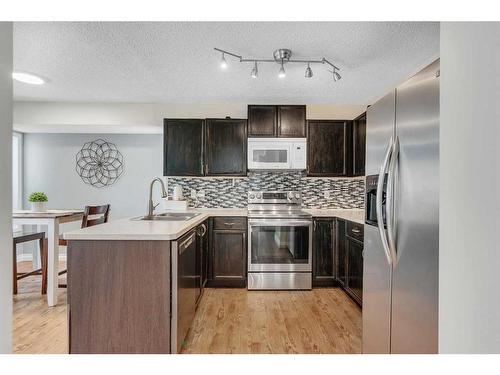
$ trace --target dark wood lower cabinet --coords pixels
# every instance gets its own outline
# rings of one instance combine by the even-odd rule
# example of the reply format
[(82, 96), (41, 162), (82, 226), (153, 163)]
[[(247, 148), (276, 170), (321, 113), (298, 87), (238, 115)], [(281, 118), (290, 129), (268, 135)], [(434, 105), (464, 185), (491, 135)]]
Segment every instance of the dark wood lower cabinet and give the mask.
[(337, 219), (337, 242), (336, 246), (337, 272), (337, 280), (340, 285), (347, 293), (351, 297), (361, 306), (362, 302), (363, 278), (363, 225), (347, 221), (341, 219)]
[(355, 300), (361, 305), (362, 303), (363, 279), (363, 244), (364, 243), (346, 236), (347, 260), (348, 267), (347, 272), (347, 284), (346, 289)]
[(313, 236), (313, 267), (312, 278), (313, 287), (326, 287), (336, 285), (335, 274), (335, 260), (334, 256), (335, 252), (335, 222), (334, 218), (315, 218), (313, 222), (314, 233)]
[[(224, 218), (214, 218), (216, 225), (211, 224), (211, 244), (209, 254), (209, 279), (206, 286), (215, 287), (246, 287), (247, 275), (247, 239), (246, 218), (242, 218), (240, 223), (236, 222), (235, 226), (232, 218), (227, 219), (227, 228), (224, 227)], [(238, 224), (242, 225), (239, 228)]]
[(327, 218), (314, 218), (313, 225), (314, 230), (313, 237), (313, 287), (341, 286), (346, 292), (351, 297), (360, 305), (362, 304), (363, 274), (363, 225), (341, 219)]
[(345, 241), (346, 222), (344, 220), (336, 219), (337, 227), (336, 233), (337, 235), (336, 242), (336, 255), (337, 265), (336, 276), (337, 280), (342, 287), (347, 287), (347, 249)]

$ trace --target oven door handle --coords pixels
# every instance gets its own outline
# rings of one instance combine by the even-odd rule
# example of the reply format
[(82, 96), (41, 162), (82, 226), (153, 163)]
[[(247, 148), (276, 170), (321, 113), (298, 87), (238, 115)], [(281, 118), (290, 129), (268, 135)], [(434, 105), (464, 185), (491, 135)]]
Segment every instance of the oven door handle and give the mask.
[(284, 220), (276, 219), (252, 220), (253, 219), (249, 220), (249, 225), (252, 226), (312, 226), (312, 220)]

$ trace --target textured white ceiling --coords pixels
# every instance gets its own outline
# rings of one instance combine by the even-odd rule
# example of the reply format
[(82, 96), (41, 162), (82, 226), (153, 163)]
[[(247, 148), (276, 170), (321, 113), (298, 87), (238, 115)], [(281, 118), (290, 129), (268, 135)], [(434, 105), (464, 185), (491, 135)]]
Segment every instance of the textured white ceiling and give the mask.
[[(289, 103), (369, 104), (427, 64), (439, 56), (439, 24), (420, 22), (385, 23), (367, 22), (259, 22), (255, 23), (135, 22), (114, 23), (92, 22), (45, 23), (23, 22), (14, 24), (14, 69), (38, 74), (49, 79), (48, 85), (32, 86), (15, 82), (14, 95), (16, 100), (178, 103), (217, 102), (260, 103), (264, 102)], [(243, 55), (260, 58), (272, 58), (272, 52), (278, 48), (291, 48), (295, 58), (327, 58), (341, 68), (342, 81), (334, 82), (325, 66), (313, 66), (314, 78), (304, 79), (304, 65), (286, 65), (287, 75), (284, 80), (277, 77), (278, 65), (260, 65), (258, 80), (250, 77), (251, 65), (240, 63), (227, 57), (229, 68), (222, 72), (219, 66), (220, 54), (213, 51), (214, 46)]]

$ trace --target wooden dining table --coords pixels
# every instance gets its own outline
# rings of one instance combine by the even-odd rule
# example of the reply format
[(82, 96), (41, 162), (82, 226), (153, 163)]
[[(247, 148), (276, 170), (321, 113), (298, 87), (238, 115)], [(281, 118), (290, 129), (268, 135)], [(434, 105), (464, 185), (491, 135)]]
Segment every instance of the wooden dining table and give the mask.
[(77, 221), (81, 220), (84, 214), (84, 210), (49, 210), (42, 212), (35, 212), (27, 210), (13, 210), (13, 225), (28, 225), (47, 226), (48, 253), (47, 301), (49, 306), (53, 306), (57, 305), (57, 300), (59, 264), (59, 225), (65, 223)]

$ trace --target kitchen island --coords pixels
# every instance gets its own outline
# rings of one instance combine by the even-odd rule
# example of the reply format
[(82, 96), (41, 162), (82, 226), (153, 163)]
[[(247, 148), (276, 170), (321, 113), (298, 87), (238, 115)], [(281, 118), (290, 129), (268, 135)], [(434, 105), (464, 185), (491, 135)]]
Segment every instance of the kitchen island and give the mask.
[[(199, 214), (188, 221), (152, 221), (132, 219), (123, 219), (96, 226), (65, 233), (64, 237), (68, 240), (68, 297), (69, 353), (178, 353), (182, 346), (185, 335), (194, 317), (196, 302), (195, 290), (200, 281), (198, 255), (200, 240), (207, 230), (206, 220), (212, 217), (239, 217), (246, 222), (247, 209), (200, 209), (188, 211)], [(336, 217), (363, 222), (363, 210), (324, 210), (311, 209), (312, 216)]]

